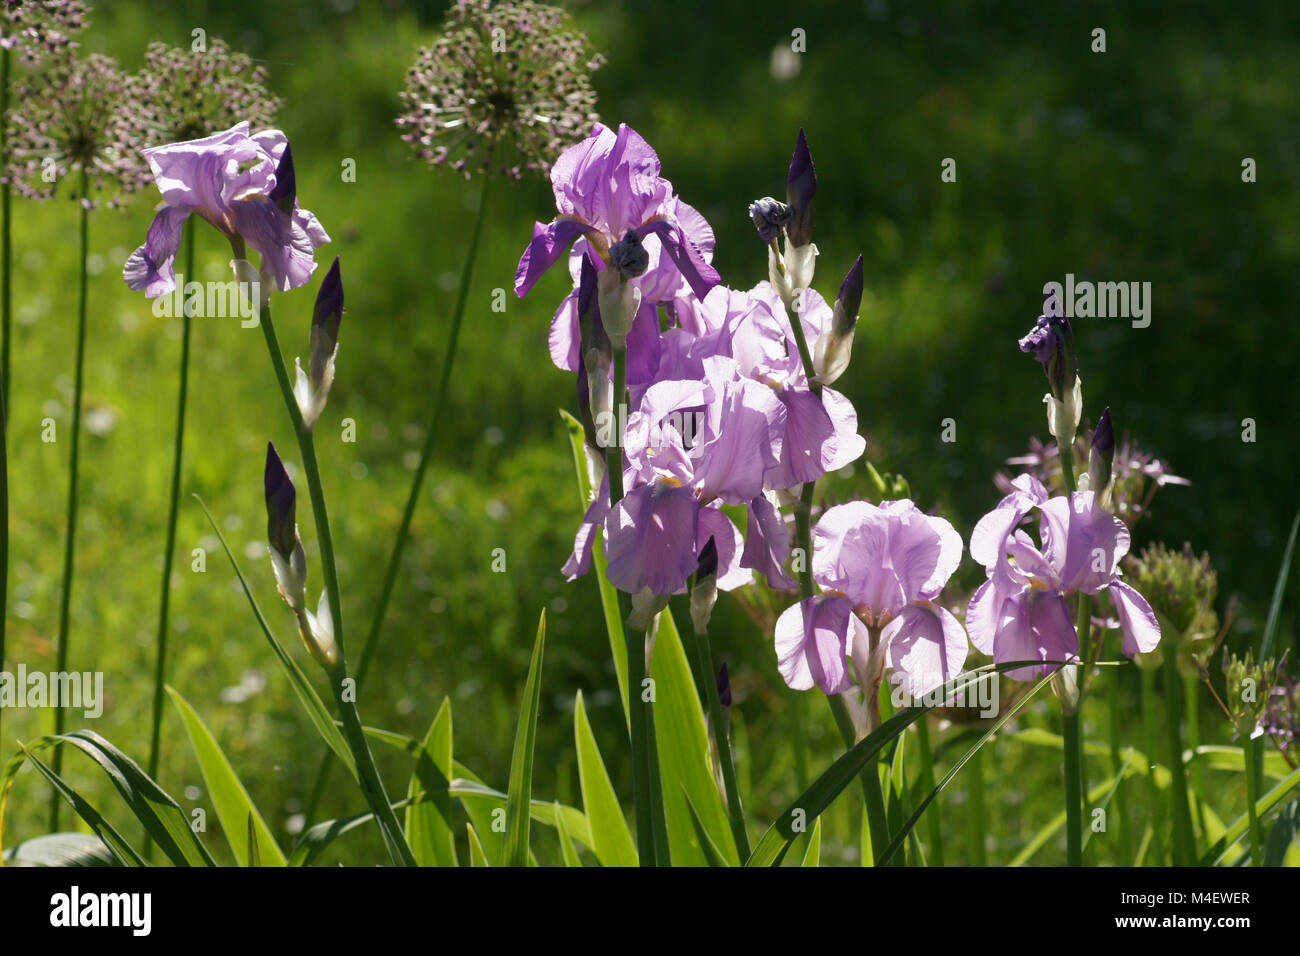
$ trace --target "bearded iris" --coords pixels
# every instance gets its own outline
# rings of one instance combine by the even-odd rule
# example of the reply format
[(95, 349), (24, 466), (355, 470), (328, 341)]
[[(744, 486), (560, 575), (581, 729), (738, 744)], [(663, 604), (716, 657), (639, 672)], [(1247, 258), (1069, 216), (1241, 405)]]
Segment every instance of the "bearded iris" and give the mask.
[[(1129, 656), (1152, 651), (1160, 640), (1160, 626), (1148, 602), (1120, 577), (1119, 562), (1129, 550), (1130, 534), (1124, 523), (1099, 506), (1094, 492), (1087, 491), (1051, 498), (1039, 480), (1025, 474), (1013, 481), (1013, 491), (973, 529), (970, 544), (971, 555), (985, 567), (989, 579), (972, 595), (965, 620), (973, 645), (997, 662), (1039, 660), (1044, 664), (1012, 670), (1009, 676), (1021, 680), (1052, 671), (1061, 662), (1078, 659), (1078, 636), (1065, 600), (1074, 594), (1095, 595), (1105, 590), (1113, 600), (1123, 638), (1123, 652)], [(1036, 508), (1040, 513), (1040, 548), (1018, 525)]]
[(790, 688), (806, 690), (816, 686), (829, 695), (847, 692), (855, 679), (869, 701), (873, 700), (887, 668), (911, 696), (920, 697), (961, 673), (969, 648), (961, 623), (936, 600), (962, 558), (962, 538), (947, 520), (922, 513), (912, 501), (903, 499), (875, 505), (860, 501), (828, 508), (815, 526), (813, 576), (824, 592), (789, 607), (777, 622), (775, 635), (779, 669)]
[(292, 157), (287, 138), (280, 130), (267, 130), (249, 136), (249, 122), (241, 122), (230, 129), (204, 138), (143, 150), (164, 201), (149, 228), (146, 241), (128, 259), (123, 274), (130, 289), (143, 290), (150, 299), (175, 289), (173, 262), (181, 240), (183, 222), (192, 214), (200, 216), (230, 240), (237, 261), (245, 258), (245, 244), (260, 253), (262, 282), (282, 292), (305, 285), (316, 268), (313, 251), (331, 240), (312, 212), (300, 208), (295, 195)]

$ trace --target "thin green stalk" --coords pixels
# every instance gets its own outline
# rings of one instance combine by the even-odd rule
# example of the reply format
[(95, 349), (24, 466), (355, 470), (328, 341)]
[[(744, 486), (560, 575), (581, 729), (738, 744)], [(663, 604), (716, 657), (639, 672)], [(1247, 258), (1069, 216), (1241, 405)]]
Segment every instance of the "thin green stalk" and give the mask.
[[(478, 209), (467, 248), (431, 414), (420, 455), (386, 568), (376, 609), (358, 659), (355, 679), (359, 689), (370, 669), (382, 630), (428, 466), (437, 437), (451, 377), (454, 369), (458, 343), (487, 206), (488, 188), (493, 176), (485, 173), (482, 180)], [(333, 753), (327, 747), (317, 768), (306, 805), (306, 819), (313, 819), (335, 761)]]
[(1074, 867), (1082, 865), (1082, 800), (1080, 768), (1080, 753), (1081, 749), (1079, 725), (1079, 716), (1077, 712), (1066, 712), (1068, 708), (1062, 707), (1062, 721), (1065, 781), (1067, 852), (1067, 865)]
[(1145, 749), (1148, 756), (1146, 772), (1148, 787), (1148, 810), (1151, 820), (1151, 839), (1149, 852), (1151, 865), (1159, 866), (1164, 864), (1164, 851), (1161, 830), (1162, 802), (1160, 792), (1155, 782), (1154, 768), (1156, 749), (1155, 668), (1143, 666), (1140, 670), (1142, 719)]
[(1173, 863), (1177, 866), (1190, 866), (1196, 864), (1197, 854), (1188, 795), (1186, 770), (1183, 760), (1183, 748), (1180, 728), (1182, 711), (1179, 675), (1177, 669), (1177, 645), (1172, 639), (1163, 642), (1164, 658), (1163, 668), (1166, 724), (1169, 753), (1168, 759), (1171, 775), (1170, 799), (1173, 805)]
[(788, 693), (786, 698), (789, 715), (789, 740), (792, 749), (796, 781), (800, 793), (807, 789), (809, 782), (807, 759), (804, 705), (803, 692)]
[[(12, 332), (11, 309), (11, 205), (12, 191), (10, 182), (0, 183), (0, 322), (3, 338), (0, 344), (0, 399), (6, 410), (10, 407), (11, 342)], [(0, 120), (7, 118), (9, 105), (10, 89), (11, 49), (5, 48), (0, 51)], [(0, 162), (8, 162), (7, 121), (0, 121)]]
[(1068, 447), (1062, 447), (1058, 440), (1058, 456), (1062, 470), (1064, 484), (1067, 496), (1076, 489), (1073, 461), (1073, 443)]
[(337, 665), (328, 672), (348, 744), (356, 761), (362, 791), (376, 818), (395, 864), (405, 866), (417, 866), (416, 861), (393, 810), (363, 730), (355, 702), (355, 686), (348, 676), (340, 595), (333, 541), (312, 431), (305, 427), (290, 381), (274, 328), (270, 307), (266, 305), (261, 308), (260, 321), (277, 380), (292, 422), (302, 456), (316, 526), (326, 592), (339, 656)]
[[(87, 205), (89, 186), (88, 172), (83, 165), (80, 176), (78, 209), (80, 213), (79, 258), (78, 266), (79, 284), (78, 326), (72, 408), (71, 444), (64, 558), (63, 562), (56, 671), (67, 672), (70, 609), (73, 575), (78, 496), (79, 443), (84, 382), (84, 352), (88, 295), (88, 275), (87, 271), (89, 211)], [(56, 792), (51, 794), (50, 815), (50, 833), (59, 832), (59, 817), (62, 797)], [(63, 734), (65, 714), (61, 706), (54, 709), (54, 734)], [(52, 769), (56, 775), (61, 774), (63, 747), (54, 751)]]
[[(1199, 677), (1193, 673), (1183, 677), (1184, 694), (1183, 699), (1188, 722), (1188, 745), (1193, 754), (1197, 753), (1201, 743), (1199, 724)], [(1196, 821), (1200, 832), (1204, 838), (1207, 832), (1204, 811), (1206, 791), (1203, 761), (1195, 758), (1192, 765), (1193, 782), (1198, 798), (1196, 802)]]
[[(4, 668), (6, 639), (8, 564), (9, 545), (8, 524), (9, 495), (8, 488), (7, 424), (10, 390), (11, 312), (11, 185), (6, 182), (0, 185), (0, 337), (0, 453), (0, 671)], [(0, 162), (8, 159), (6, 116), (8, 112), (11, 51), (5, 48), (0, 51)]]
[(1248, 740), (1246, 746), (1246, 774), (1250, 852), (1252, 865), (1259, 867), (1264, 865), (1263, 840), (1257, 806), (1260, 788), (1260, 768), (1262, 764), (1262, 750), (1263, 738), (1262, 734)]
[[(627, 655), (627, 697), (630, 715), (630, 739), (633, 761), (634, 799), (639, 857), (642, 866), (656, 866), (660, 857), (656, 849), (655, 809), (663, 802), (655, 800), (651, 770), (651, 739), (648, 716), (649, 703), (642, 701), (642, 686), (646, 677), (644, 635), (639, 637), (635, 629), (627, 625), (629, 606), (627, 596), (619, 592), (620, 617), (623, 621)], [(606, 450), (606, 469), (610, 487), (611, 509), (623, 498), (623, 459), (621, 430), (615, 427), (613, 440)], [(619, 423), (621, 407), (626, 399), (626, 347), (614, 347), (613, 352), (614, 380), (614, 420)]]
[(1116, 780), (1116, 791), (1111, 803), (1118, 820), (1119, 848), (1120, 858), (1127, 866), (1133, 859), (1132, 833), (1126, 797), (1120, 792), (1123, 788), (1122, 772), (1125, 762), (1121, 756), (1121, 737), (1122, 733), (1121, 696), (1119, 682), (1122, 678), (1122, 671), (1117, 668), (1114, 675), (1116, 683), (1110, 690), (1108, 697), (1108, 735), (1112, 772)]
[[(717, 687), (716, 673), (707, 631), (695, 631), (695, 638), (697, 659), (701, 680), (704, 684), (710, 720), (712, 724), (723, 781), (731, 828), (740, 859), (744, 862), (750, 855), (751, 849), (746, 829), (734, 762), (727, 726)], [(694, 620), (692, 616), (692, 630), (694, 631)]]
[(985, 780), (983, 747), (974, 752), (968, 764), (969, 771), (966, 783), (967, 801), (967, 811), (966, 816), (968, 851), (970, 855), (970, 866), (987, 866), (986, 847), (986, 836), (988, 825), (985, 798)]
[[(1085, 691), (1093, 656), (1091, 632), (1092, 597), (1081, 593), (1078, 599), (1076, 626), (1080, 659), (1083, 663), (1077, 667), (1076, 674), (1078, 697), (1075, 709), (1078, 730), (1077, 753), (1077, 771), (1078, 775), (1077, 790), (1080, 811), (1079, 824), (1083, 826), (1084, 807), (1089, 791), (1086, 754), (1083, 731), (1083, 710), (1085, 703)], [(1085, 844), (1080, 830), (1080, 851), (1081, 855)]]
[[(936, 784), (928, 718), (924, 715), (916, 722), (921, 765), (920, 781), (923, 791), (927, 793), (933, 791)], [(939, 867), (944, 866), (942, 835), (942, 823), (937, 802), (925, 810), (930, 847), (928, 865)]]
[[(192, 322), (191, 310), (187, 301), (184, 308), (176, 424), (164, 558), (156, 652), (150, 753), (148, 763), (148, 776), (156, 778), (160, 759), (160, 735), (162, 718), (167, 657), (168, 621), (170, 597), (170, 582), (174, 555), (183, 459), (183, 451)], [(184, 226), (184, 241), (186, 246), (184, 278), (194, 275), (195, 246), (194, 218), (190, 216)]]

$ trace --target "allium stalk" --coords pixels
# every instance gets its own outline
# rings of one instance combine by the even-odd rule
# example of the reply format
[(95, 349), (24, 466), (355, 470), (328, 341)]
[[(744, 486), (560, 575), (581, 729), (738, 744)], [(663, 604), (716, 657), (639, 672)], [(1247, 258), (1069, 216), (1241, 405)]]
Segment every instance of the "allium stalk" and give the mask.
[[(79, 453), (84, 375), (85, 340), (88, 294), (88, 276), (87, 267), (90, 205), (88, 197), (90, 177), (84, 165), (80, 170), (79, 193), (79, 212), (80, 216), (78, 273), (79, 279), (78, 318), (74, 386), (72, 398), (72, 414), (65, 540), (60, 601), (56, 670), (61, 674), (67, 671), (71, 598), (73, 578), (78, 500)], [(59, 833), (59, 816), (62, 799), (56, 790), (52, 795), (50, 813), (50, 832)], [(62, 707), (54, 707), (54, 734), (63, 734), (65, 713)], [(57, 748), (53, 757), (53, 768), (56, 775), (60, 773), (62, 748)]]

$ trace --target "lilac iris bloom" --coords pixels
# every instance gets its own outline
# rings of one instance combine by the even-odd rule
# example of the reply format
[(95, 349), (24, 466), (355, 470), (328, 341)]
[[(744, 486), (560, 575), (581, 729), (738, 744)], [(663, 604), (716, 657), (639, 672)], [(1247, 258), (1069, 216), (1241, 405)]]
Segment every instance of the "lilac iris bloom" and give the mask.
[(314, 215), (298, 206), (295, 193), (292, 157), (287, 139), (280, 130), (268, 130), (249, 136), (249, 123), (243, 121), (231, 129), (200, 139), (143, 150), (163, 199), (142, 246), (136, 249), (125, 263), (124, 278), (131, 289), (143, 289), (149, 299), (165, 294), (175, 289), (174, 260), (181, 241), (183, 222), (192, 214), (200, 215), (230, 240), (238, 259), (244, 258), (244, 244), (261, 253), (263, 280), (282, 292), (305, 285), (315, 269), (314, 250), (331, 240)]
[(660, 176), (660, 162), (653, 148), (631, 128), (621, 123), (617, 132), (597, 123), (590, 138), (564, 151), (552, 169), (551, 178), (558, 214), (549, 224), (535, 223), (533, 238), (520, 259), (515, 280), (515, 292), (521, 297), (579, 240), (583, 241), (574, 251), (588, 254), (599, 270), (607, 267), (610, 248), (630, 231), (644, 243), (650, 264), (645, 273), (634, 280), (641, 290), (643, 303), (670, 299), (683, 279), (697, 297), (703, 298), (720, 279), (707, 258), (713, 247), (713, 232), (700, 214), (673, 194), (672, 184)]
[(922, 513), (909, 499), (873, 504), (859, 501), (832, 507), (821, 516), (815, 532), (813, 576), (824, 592), (789, 607), (776, 622), (775, 635), (779, 669), (789, 686), (802, 691), (816, 686), (829, 695), (849, 691), (853, 676), (868, 697), (878, 690), (886, 667), (911, 696), (920, 697), (961, 673), (969, 647), (961, 624), (935, 600), (961, 560), (963, 540), (948, 521)]
[(659, 381), (646, 390), (636, 412), (627, 419), (624, 483), (631, 490), (611, 509), (604, 488), (589, 508), (575, 541), (575, 550), (564, 570), (571, 579), (587, 571), (596, 527), (603, 527), (609, 579), (617, 588), (633, 595), (647, 589), (658, 596), (682, 592), (697, 566), (700, 552), (712, 537), (718, 554), (718, 588), (728, 590), (752, 581), (751, 569), (768, 552), (755, 556), (719, 504), (745, 504), (763, 497), (764, 476), (778, 462), (779, 448), (772, 444), (782, 407), (771, 390), (739, 374), (735, 361), (720, 355), (703, 360), (701, 380)]
[[(1130, 535), (1124, 523), (1099, 506), (1091, 490), (1050, 498), (1043, 484), (1031, 475), (1021, 475), (1012, 484), (1012, 490), (972, 531), (970, 554), (985, 567), (989, 578), (973, 595), (965, 617), (972, 644), (999, 663), (1020, 660), (1065, 661), (1078, 658), (1078, 638), (1065, 599), (1075, 593), (1094, 595), (1105, 590), (1113, 600), (1123, 635), (1123, 652), (1129, 656), (1154, 650), (1160, 638), (1160, 627), (1148, 602), (1135, 590), (1120, 579), (1119, 561), (1129, 551)], [(1019, 525), (1034, 508), (1040, 510), (1040, 549)], [(1027, 680), (1055, 669), (1045, 663), (1008, 672), (1014, 679)]]

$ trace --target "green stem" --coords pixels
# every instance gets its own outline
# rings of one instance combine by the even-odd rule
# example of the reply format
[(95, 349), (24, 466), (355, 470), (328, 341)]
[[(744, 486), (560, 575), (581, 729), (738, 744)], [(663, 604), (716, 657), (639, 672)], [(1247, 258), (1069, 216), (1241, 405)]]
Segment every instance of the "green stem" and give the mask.
[[(9, 494), (8, 487), (7, 424), (10, 394), (11, 312), (11, 184), (0, 184), (0, 337), (0, 454), (0, 671), (4, 670), (6, 636), (9, 539), (8, 528)], [(11, 50), (5, 48), (0, 51), (0, 162), (8, 162), (7, 136)]]
[[(1183, 683), (1184, 692), (1183, 699), (1188, 722), (1188, 746), (1195, 755), (1201, 744), (1199, 721), (1199, 679), (1196, 674), (1184, 676)], [(1196, 821), (1200, 832), (1204, 838), (1207, 834), (1204, 813), (1204, 806), (1206, 791), (1203, 762), (1201, 759), (1194, 759), (1192, 769), (1194, 785), (1197, 795), (1197, 816)]]
[(270, 306), (261, 308), (260, 321), (277, 380), (297, 437), (313, 509), (327, 597), (339, 656), (337, 665), (328, 671), (348, 744), (356, 762), (361, 789), (374, 814), (395, 864), (405, 866), (417, 865), (388, 797), (363, 730), (355, 702), (355, 685), (348, 676), (340, 595), (333, 541), (312, 431), (304, 425), (274, 328)]
[[(56, 671), (62, 674), (67, 671), (70, 612), (73, 577), (78, 496), (79, 445), (84, 377), (84, 353), (88, 296), (88, 275), (87, 271), (89, 211), (87, 207), (89, 187), (88, 171), (82, 167), (78, 194), (80, 217), (78, 274), (79, 285), (78, 325), (72, 410), (71, 440), (65, 546), (63, 562)], [(59, 832), (60, 795), (53, 793), (50, 806), (50, 833)], [(63, 734), (65, 717), (62, 707), (54, 708), (54, 734)], [(51, 762), (56, 775), (61, 773), (63, 748), (56, 748)]]
[[(929, 721), (925, 715), (916, 722), (921, 763), (921, 784), (924, 793), (932, 792), (935, 788), (935, 776), (929, 726)], [(932, 804), (925, 811), (930, 847), (928, 865), (939, 867), (943, 867), (942, 823), (937, 802)]]
[(718, 760), (721, 769), (731, 829), (741, 861), (749, 859), (751, 849), (746, 829), (734, 762), (726, 721), (717, 688), (717, 678), (707, 631), (696, 631), (695, 636), (696, 649), (700, 678), (705, 686), (706, 699), (717, 748)]
[(1063, 479), (1067, 497), (1076, 489), (1073, 461), (1073, 442), (1067, 447), (1062, 447), (1058, 439), (1058, 456), (1062, 469)]
[[(168, 627), (170, 584), (174, 555), (183, 459), (183, 451), (192, 322), (191, 310), (187, 301), (184, 308), (176, 424), (170, 491), (170, 500), (166, 532), (156, 653), (150, 754), (148, 764), (148, 775), (156, 779), (160, 758), (160, 735), (162, 718), (167, 657)], [(191, 216), (186, 222), (184, 239), (186, 247), (184, 279), (193, 276), (195, 255), (194, 220)]]
[[(642, 685), (646, 676), (644, 634), (638, 639), (637, 632), (627, 624), (629, 606), (628, 597), (619, 591), (620, 618), (623, 622), (627, 659), (627, 697), (630, 715), (630, 739), (633, 761), (634, 798), (639, 856), (642, 867), (657, 865), (655, 817), (661, 802), (654, 799), (650, 749), (653, 745), (648, 716), (649, 704), (642, 701)], [(624, 495), (623, 474), (622, 432), (617, 425), (613, 430), (613, 440), (606, 450), (606, 470), (609, 482), (611, 510)], [(614, 383), (613, 390), (615, 423), (621, 422), (620, 410), (626, 399), (626, 346), (613, 348)]]
[[(1077, 791), (1080, 813), (1080, 826), (1083, 825), (1083, 809), (1089, 792), (1086, 753), (1084, 745), (1083, 724), (1084, 693), (1093, 656), (1091, 637), (1091, 625), (1092, 599), (1090, 595), (1080, 593), (1078, 601), (1076, 624), (1079, 657), (1082, 662), (1076, 670), (1078, 697), (1075, 709), (1078, 733), (1077, 750)], [(1080, 830), (1080, 853), (1084, 844)]]
[(980, 748), (974, 752), (968, 764), (969, 769), (966, 790), (968, 799), (966, 816), (968, 851), (970, 855), (970, 866), (987, 866), (986, 845), (986, 835), (988, 831), (988, 823), (985, 798), (984, 750)]
[(1174, 640), (1163, 641), (1164, 659), (1163, 667), (1166, 725), (1169, 754), (1168, 759), (1171, 775), (1170, 799), (1173, 805), (1173, 862), (1175, 866), (1190, 866), (1195, 864), (1197, 856), (1187, 789), (1187, 776), (1183, 758), (1183, 748), (1180, 727), (1182, 710), (1179, 675), (1177, 669), (1177, 646)]
[[(382, 630), (430, 459), (437, 437), (451, 377), (454, 369), (458, 343), (482, 229), (485, 219), (491, 173), (485, 173), (482, 178), (478, 209), (467, 248), (434, 401), (421, 452), (385, 571), (379, 599), (356, 667), (356, 683), (359, 688), (369, 672)], [(333, 752), (326, 749), (317, 768), (306, 806), (306, 819), (312, 820), (324, 792), (329, 774), (334, 764)]]
[(1080, 766), (1080, 752), (1081, 748), (1078, 711), (1067, 713), (1064, 706), (1062, 712), (1062, 726), (1065, 776), (1066, 826), (1067, 844), (1067, 865), (1075, 867), (1082, 865), (1082, 802)]
[(1249, 835), (1251, 863), (1258, 868), (1264, 864), (1262, 832), (1257, 808), (1260, 786), (1259, 774), (1262, 763), (1262, 752), (1263, 736), (1259, 735), (1248, 740), (1245, 748)]
[(1118, 821), (1120, 859), (1127, 865), (1131, 865), (1133, 854), (1131, 824), (1129, 819), (1127, 798), (1124, 792), (1124, 783), (1120, 776), (1123, 771), (1124, 762), (1121, 756), (1122, 723), (1120, 682), (1122, 675), (1120, 669), (1116, 668), (1114, 675), (1115, 685), (1111, 687), (1108, 697), (1108, 736), (1112, 773), (1118, 779), (1111, 804)]
[[(0, 344), (0, 400), (7, 411), (10, 406), (11, 341), (12, 333), (11, 308), (11, 259), (12, 253), (11, 230), (11, 183), (0, 184), (0, 324), (3, 338)], [(9, 158), (7, 136), (10, 87), (11, 50), (4, 48), (0, 53), (0, 163), (7, 163)]]
[(1147, 755), (1148, 809), (1152, 836), (1149, 854), (1151, 865), (1159, 866), (1164, 864), (1163, 840), (1161, 835), (1163, 810), (1160, 792), (1155, 781), (1153, 766), (1155, 761), (1156, 747), (1155, 668), (1143, 666), (1140, 670), (1141, 680), (1141, 698), (1144, 744)]

